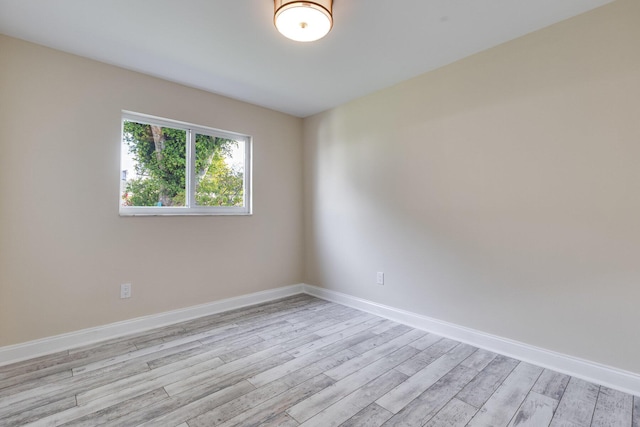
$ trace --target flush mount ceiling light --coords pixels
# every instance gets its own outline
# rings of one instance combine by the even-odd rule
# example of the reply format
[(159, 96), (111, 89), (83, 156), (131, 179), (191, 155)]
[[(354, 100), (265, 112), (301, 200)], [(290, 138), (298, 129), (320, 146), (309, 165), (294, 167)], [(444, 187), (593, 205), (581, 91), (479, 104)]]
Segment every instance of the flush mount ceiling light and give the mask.
[(299, 1), (295, 0), (274, 0), (274, 23), (279, 32), (289, 39), (302, 42), (308, 42), (320, 39), (326, 35), (331, 29), (333, 24), (332, 13), (332, 0)]

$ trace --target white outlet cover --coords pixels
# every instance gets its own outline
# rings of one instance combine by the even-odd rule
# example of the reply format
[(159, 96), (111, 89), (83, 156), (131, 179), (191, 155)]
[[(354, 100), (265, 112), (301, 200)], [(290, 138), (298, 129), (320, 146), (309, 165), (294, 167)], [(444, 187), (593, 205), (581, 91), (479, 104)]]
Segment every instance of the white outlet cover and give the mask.
[(122, 299), (131, 297), (131, 284), (129, 283), (124, 283), (126, 284), (121, 284), (120, 291), (120, 298)]

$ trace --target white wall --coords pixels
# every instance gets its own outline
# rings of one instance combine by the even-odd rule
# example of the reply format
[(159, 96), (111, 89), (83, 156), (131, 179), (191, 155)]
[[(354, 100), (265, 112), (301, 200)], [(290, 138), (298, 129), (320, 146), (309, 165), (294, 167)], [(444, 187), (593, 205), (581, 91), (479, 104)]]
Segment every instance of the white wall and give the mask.
[[(301, 282), (303, 278), (302, 179), (302, 120), (269, 110), (17, 40), (0, 35), (0, 344), (6, 345)], [(242, 133), (254, 136), (254, 216), (235, 217), (120, 217), (118, 213), (121, 113), (124, 109)], [(119, 300), (119, 284), (133, 282), (133, 298)]]
[[(537, 346), (640, 373), (640, 76), (640, 1), (619, 0), (614, 3), (305, 120), (304, 124), (305, 170), (306, 282)], [(386, 285), (375, 285), (375, 271), (385, 271)]]

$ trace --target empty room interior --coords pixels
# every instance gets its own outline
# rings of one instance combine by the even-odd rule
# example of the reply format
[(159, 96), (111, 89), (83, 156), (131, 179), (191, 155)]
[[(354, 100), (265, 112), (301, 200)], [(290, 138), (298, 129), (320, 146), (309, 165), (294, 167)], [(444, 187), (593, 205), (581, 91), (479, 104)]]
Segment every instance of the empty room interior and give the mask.
[(640, 426), (640, 0), (183, 0), (82, 1), (0, 0), (0, 426), (430, 426)]

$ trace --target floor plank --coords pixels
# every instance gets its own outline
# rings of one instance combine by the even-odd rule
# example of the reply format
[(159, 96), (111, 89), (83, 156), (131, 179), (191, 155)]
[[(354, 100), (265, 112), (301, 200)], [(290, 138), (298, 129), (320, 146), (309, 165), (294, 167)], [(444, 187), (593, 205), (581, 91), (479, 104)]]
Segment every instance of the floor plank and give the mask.
[(215, 426), (225, 422), (250, 410), (256, 406), (283, 393), (292, 388), (283, 381), (277, 381), (270, 384), (250, 391), (239, 397), (217, 407), (201, 413), (202, 414), (195, 413), (188, 422), (190, 426)]
[(287, 413), (281, 413), (260, 423), (258, 427), (295, 427), (299, 425), (296, 421), (291, 418)]
[(44, 405), (46, 405), (65, 397), (75, 397), (79, 393), (137, 374), (144, 371), (145, 367), (137, 365), (128, 365), (115, 369), (108, 369), (104, 370), (102, 375), (93, 375), (74, 377), (69, 378), (56, 383), (46, 384), (41, 387), (26, 391), (17, 393), (0, 400), (0, 419), (5, 417), (32, 410)]
[[(156, 405), (148, 407), (138, 411), (135, 415), (127, 418), (126, 423), (147, 427), (177, 425), (195, 417), (210, 411), (222, 405), (238, 398), (256, 389), (251, 384), (246, 381), (240, 381), (231, 386), (227, 387), (198, 399), (193, 399), (189, 393), (185, 393), (165, 400)], [(143, 420), (147, 420), (146, 422), (142, 423)]]
[(560, 400), (568, 384), (570, 377), (567, 375), (555, 372), (548, 369), (545, 369), (532, 389), (532, 391), (549, 397), (558, 401)]
[(387, 343), (366, 352), (344, 364), (326, 372), (327, 375), (335, 380), (340, 380), (350, 375), (360, 369), (408, 345), (425, 333), (423, 331), (412, 330), (393, 339)]
[(330, 345), (319, 348), (316, 350), (289, 361), (249, 378), (249, 380), (254, 386), (258, 387), (285, 376), (300, 369), (348, 348), (353, 353), (352, 347), (362, 341), (367, 339), (371, 335), (364, 330), (362, 333), (356, 334)]
[(410, 345), (415, 348), (422, 351), (430, 347), (440, 341), (444, 339), (438, 335), (432, 334), (427, 334), (415, 341)]
[(349, 350), (345, 350), (321, 360), (247, 393), (240, 397), (198, 416), (195, 420), (188, 422), (193, 425), (209, 425), (214, 426), (222, 423), (240, 414), (249, 410), (256, 405), (274, 397), (300, 384), (321, 374), (328, 369), (354, 357), (355, 354)]
[(549, 397), (532, 391), (526, 398), (509, 424), (509, 427), (531, 427), (548, 426), (553, 418), (554, 412), (558, 405), (558, 401)]
[(261, 338), (253, 335), (236, 338), (230, 338), (221, 343), (201, 344), (198, 346), (186, 349), (182, 348), (172, 348), (170, 352), (162, 351), (156, 353), (148, 359), (147, 363), (150, 369), (154, 369), (187, 359), (191, 357), (206, 353), (214, 357), (219, 357), (222, 359), (225, 354), (265, 341)]
[(14, 395), (18, 393), (25, 392), (39, 388), (47, 384), (57, 384), (74, 376), (71, 370), (66, 370), (40, 378), (22, 382), (0, 390), (0, 400), (7, 398), (11, 395)]
[(633, 397), (629, 395), (603, 386), (600, 390), (593, 416), (592, 427), (603, 427), (626, 426), (631, 426), (633, 409)]
[(507, 425), (524, 400), (531, 389), (541, 374), (543, 369), (521, 361), (518, 365), (504, 381), (492, 396), (485, 403), (480, 410), (469, 423), (469, 427), (503, 426)]
[(136, 350), (136, 347), (129, 344), (121, 344), (109, 348), (105, 348), (102, 352), (97, 351), (83, 352), (67, 356), (65, 360), (48, 367), (19, 374), (20, 375), (12, 375), (0, 381), (0, 390), (30, 381), (41, 379), (54, 374), (72, 369), (85, 363), (89, 363), (96, 360), (113, 355)]
[(378, 327), (371, 328), (371, 331), (375, 336), (358, 344), (351, 347), (352, 351), (362, 354), (372, 350), (387, 343), (392, 340), (405, 334), (412, 331), (412, 328), (404, 325), (398, 325), (381, 332), (377, 332)]
[(417, 397), (405, 406), (383, 426), (387, 427), (412, 426), (423, 425), (437, 414), (478, 372), (463, 365), (458, 365), (432, 385), (424, 384), (424, 391)]
[(372, 403), (360, 411), (348, 420), (341, 424), (340, 427), (359, 427), (363, 426), (372, 427), (379, 427), (384, 424), (387, 420), (393, 416), (393, 414), (385, 409), (374, 403)]
[[(261, 351), (226, 364), (222, 364), (212, 369), (202, 370), (194, 375), (183, 375), (180, 379), (165, 386), (165, 389), (170, 396), (189, 390), (196, 388), (215, 380), (223, 375), (232, 373), (240, 369), (245, 369), (253, 365), (266, 362), (270, 365), (273, 363), (274, 366), (280, 363), (284, 363), (292, 359), (292, 357), (284, 353), (277, 347)], [(269, 362), (273, 357), (273, 362)]]
[(477, 410), (477, 408), (469, 409), (467, 404), (454, 402), (443, 414), (439, 413), (452, 401), (454, 396), (474, 378), (497, 355), (483, 350), (477, 350), (431, 386), (425, 384), (426, 390), (394, 416), (386, 425), (421, 425), (437, 417), (437, 423), (448, 424), (442, 417), (447, 416), (453, 424), (460, 423), (464, 419), (465, 424)]
[(11, 416), (5, 417), (0, 420), (0, 425), (13, 426), (20, 426), (37, 421), (42, 418), (67, 410), (76, 406), (76, 400), (74, 396), (70, 396), (37, 406), (27, 411), (20, 411)]
[(571, 378), (550, 425), (550, 427), (570, 426), (590, 426), (600, 387), (594, 384), (575, 378)]
[(503, 356), (499, 355), (477, 376), (457, 395), (459, 399), (479, 409), (484, 404), (500, 385), (504, 381), (517, 365), (519, 361)]
[(0, 380), (13, 376), (38, 370), (51, 366), (64, 360), (68, 357), (69, 353), (67, 350), (59, 352), (45, 355), (25, 360), (8, 365), (0, 366)]
[(299, 402), (303, 401), (309, 397), (315, 395), (333, 384), (335, 381), (325, 375), (321, 374), (279, 395), (272, 398), (229, 420), (219, 425), (222, 427), (241, 426), (247, 426), (258, 425), (286, 411), (288, 407), (294, 406)]
[(309, 427), (335, 427), (350, 419), (377, 399), (391, 389), (397, 386), (408, 378), (405, 374), (392, 369), (384, 374), (356, 390), (320, 412), (305, 422), (300, 426)]
[(477, 349), (464, 344), (461, 344), (412, 376), (406, 381), (395, 388), (376, 401), (377, 404), (393, 413), (397, 413), (410, 402), (424, 392), (424, 390), (432, 385), (454, 368)]
[(314, 395), (289, 409), (287, 413), (292, 416), (295, 420), (302, 423), (337, 401), (373, 380), (415, 354), (417, 350), (408, 346), (404, 346), (393, 353), (347, 376), (321, 392)]
[[(449, 339), (442, 339), (423, 350), (412, 358), (400, 365), (397, 369), (407, 375), (411, 376), (420, 371), (443, 355), (455, 348), (460, 343)], [(412, 342), (411, 346), (417, 348)]]
[(425, 424), (425, 427), (462, 427), (467, 425), (467, 424), (477, 411), (478, 409), (458, 399), (454, 398), (447, 403), (429, 422)]
[(295, 357), (299, 357), (315, 350), (334, 343), (348, 337), (364, 331), (382, 322), (382, 319), (374, 318), (349, 327), (338, 332), (323, 336), (319, 339), (303, 345), (295, 349), (289, 351), (289, 353)]
[(145, 372), (127, 377), (77, 394), (78, 405), (84, 405), (90, 402), (116, 393), (120, 396), (133, 396), (161, 387), (180, 381), (186, 376), (195, 376), (203, 372), (207, 372), (225, 364), (218, 357), (210, 358), (208, 354), (204, 354), (183, 361), (154, 370)]
[(490, 363), (497, 357), (497, 354), (483, 349), (479, 349), (468, 358), (462, 361), (461, 365), (477, 371), (481, 371)]
[(111, 423), (118, 419), (128, 419), (130, 414), (138, 410), (143, 407), (165, 400), (167, 396), (166, 392), (161, 388), (151, 391), (118, 403), (106, 408), (102, 409), (72, 420), (61, 425), (68, 427), (92, 427), (104, 424)]

